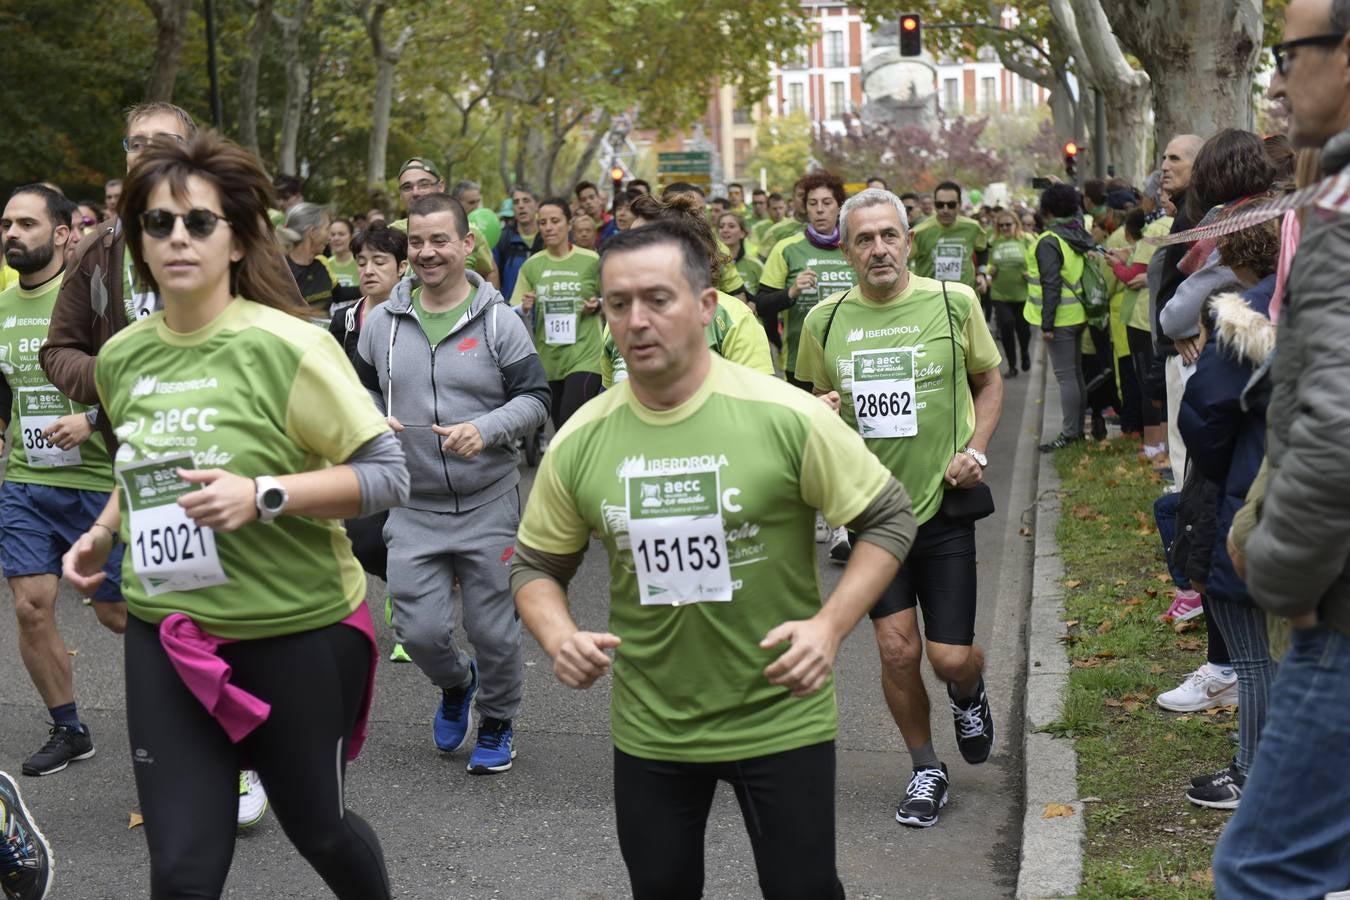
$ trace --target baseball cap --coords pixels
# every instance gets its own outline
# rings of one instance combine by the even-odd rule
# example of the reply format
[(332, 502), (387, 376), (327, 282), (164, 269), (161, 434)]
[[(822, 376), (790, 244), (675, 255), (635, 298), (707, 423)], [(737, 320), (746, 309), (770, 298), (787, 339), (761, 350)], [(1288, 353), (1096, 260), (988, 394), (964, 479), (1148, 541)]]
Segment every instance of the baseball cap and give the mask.
[(410, 168), (419, 168), (424, 170), (439, 181), (441, 178), (439, 171), (431, 161), (423, 157), (419, 157), (415, 156), (408, 159), (400, 166), (398, 174), (399, 178)]

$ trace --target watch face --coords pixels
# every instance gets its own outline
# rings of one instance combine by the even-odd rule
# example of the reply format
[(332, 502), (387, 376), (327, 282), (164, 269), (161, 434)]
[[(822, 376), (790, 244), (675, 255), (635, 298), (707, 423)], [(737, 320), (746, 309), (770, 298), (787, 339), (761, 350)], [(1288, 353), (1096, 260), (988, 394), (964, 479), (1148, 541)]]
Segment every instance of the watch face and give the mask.
[(272, 488), (265, 491), (262, 496), (262, 502), (264, 507), (270, 511), (278, 511), (282, 508), (285, 498), (284, 491), (277, 488)]

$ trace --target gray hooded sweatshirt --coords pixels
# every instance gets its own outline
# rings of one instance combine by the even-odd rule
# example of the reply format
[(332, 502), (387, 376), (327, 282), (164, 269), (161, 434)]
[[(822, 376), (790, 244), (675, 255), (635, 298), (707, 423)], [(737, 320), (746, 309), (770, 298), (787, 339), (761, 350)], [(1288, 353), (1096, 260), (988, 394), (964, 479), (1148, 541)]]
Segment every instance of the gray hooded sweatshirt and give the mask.
[[(519, 481), (516, 441), (543, 426), (550, 404), (550, 392), (544, 371), (528, 331), (497, 290), (474, 272), (465, 272), (474, 294), (467, 312), (444, 340), (432, 348), (411, 304), (412, 279), (403, 279), (387, 301), (371, 312), (361, 330), (355, 363), (359, 376), (379, 409), (404, 425), (398, 437), (405, 451), (411, 482), (410, 508), (436, 512), (461, 512), (479, 507), (515, 488)], [(445, 437), (433, 432), (431, 425), (451, 425), (470, 421), (483, 437), (484, 449), (471, 460), (440, 449)]]

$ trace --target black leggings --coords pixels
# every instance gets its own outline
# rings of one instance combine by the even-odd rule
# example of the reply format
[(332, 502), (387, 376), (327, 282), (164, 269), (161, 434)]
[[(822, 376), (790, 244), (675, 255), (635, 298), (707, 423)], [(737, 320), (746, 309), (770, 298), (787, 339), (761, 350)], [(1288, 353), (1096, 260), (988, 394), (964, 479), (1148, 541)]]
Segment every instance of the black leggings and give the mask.
[(766, 756), (725, 763), (692, 763), (652, 761), (614, 750), (614, 784), (617, 827), (621, 851), (629, 872), (634, 900), (690, 900), (704, 896), (704, 834), (718, 780), (725, 780), (733, 786), (749, 834), (763, 897), (772, 900), (842, 900), (845, 895), (837, 874), (835, 855), (835, 745), (830, 741)]
[(239, 642), (222, 647), (219, 654), (233, 667), (232, 683), (271, 704), (269, 719), (236, 745), (182, 682), (159, 641), (158, 628), (129, 615), (125, 635), (125, 669), (128, 727), (137, 789), (151, 861), (151, 898), (219, 898), (229, 871), (234, 848), (238, 802), (238, 772), (244, 763), (258, 771), (276, 815), (288, 837), (338, 898), (386, 898), (392, 895), (379, 842), (367, 822), (344, 808), (345, 750), (364, 698), (372, 658), (367, 637), (343, 623), (282, 637)]
[(573, 372), (563, 379), (549, 382), (551, 394), (551, 418), (556, 432), (581, 406), (601, 392), (601, 376), (595, 373), (585, 372)]
[(997, 300), (993, 304), (998, 330), (1008, 364), (1011, 370), (1016, 370), (1019, 366), (1019, 358), (1023, 369), (1029, 368), (1030, 358), (1030, 324), (1025, 318), (1024, 313), (1025, 301), (1019, 302)]
[(1127, 326), (1126, 330), (1131, 361), (1141, 397), (1142, 426), (1147, 427), (1161, 425), (1161, 410), (1148, 391), (1150, 373), (1155, 357), (1151, 332)]

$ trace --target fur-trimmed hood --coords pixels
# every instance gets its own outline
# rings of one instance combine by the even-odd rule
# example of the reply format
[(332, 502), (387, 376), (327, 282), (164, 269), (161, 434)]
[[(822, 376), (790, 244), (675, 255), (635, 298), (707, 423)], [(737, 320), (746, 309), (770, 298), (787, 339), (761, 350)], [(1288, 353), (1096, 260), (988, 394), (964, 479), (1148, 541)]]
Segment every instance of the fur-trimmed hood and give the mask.
[(1211, 301), (1214, 319), (1214, 333), (1219, 349), (1258, 368), (1269, 358), (1275, 349), (1276, 327), (1262, 312), (1255, 309), (1238, 293), (1223, 293), (1214, 296)]

